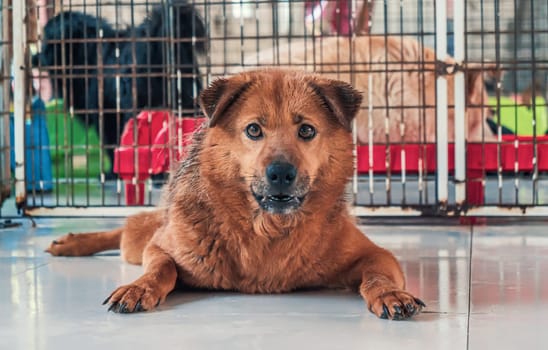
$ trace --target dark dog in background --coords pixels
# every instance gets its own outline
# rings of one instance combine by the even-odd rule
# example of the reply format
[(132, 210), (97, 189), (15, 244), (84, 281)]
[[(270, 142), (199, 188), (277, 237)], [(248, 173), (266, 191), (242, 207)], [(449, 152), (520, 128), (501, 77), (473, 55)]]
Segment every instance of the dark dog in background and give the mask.
[[(53, 92), (56, 97), (65, 98), (65, 105), (73, 107), (75, 115), (82, 119), (87, 126), (94, 125), (102, 135), (109, 157), (113, 158), (113, 150), (117, 146), (124, 123), (143, 109), (158, 107), (168, 107), (168, 95), (172, 93), (175, 108), (179, 100), (183, 110), (192, 113), (196, 107), (194, 98), (202, 89), (197, 66), (197, 54), (203, 54), (206, 46), (202, 39), (205, 35), (204, 23), (194, 7), (185, 0), (175, 0), (163, 5), (155, 6), (141, 24), (118, 31), (104, 19), (73, 11), (62, 12), (50, 19), (44, 29), (41, 51), (33, 57), (33, 66), (47, 70), (53, 85)], [(168, 91), (169, 75), (181, 77), (180, 81), (172, 79), (173, 90)], [(104, 125), (100, 128), (99, 117), (100, 110), (104, 116)], [(192, 37), (198, 38), (193, 44)], [(179, 85), (177, 92), (173, 93)]]

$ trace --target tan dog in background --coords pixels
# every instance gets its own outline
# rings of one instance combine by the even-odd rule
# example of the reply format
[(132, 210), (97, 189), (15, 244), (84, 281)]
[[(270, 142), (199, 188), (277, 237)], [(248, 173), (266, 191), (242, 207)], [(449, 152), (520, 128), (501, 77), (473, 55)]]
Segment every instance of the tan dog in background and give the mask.
[(303, 288), (347, 288), (361, 293), (371, 311), (381, 318), (403, 319), (416, 315), (425, 304), (405, 290), (405, 279), (399, 264), (392, 254), (371, 242), (357, 227), (344, 198), (345, 186), (353, 172), (351, 124), (361, 104), (362, 96), (347, 83), (300, 72), (273, 69), (243, 73), (227, 79), (218, 79), (201, 94), (201, 106), (210, 124), (196, 133), (188, 157), (171, 177), (164, 194), (164, 205), (156, 211), (129, 217), (124, 227), (108, 232), (66, 235), (52, 242), (47, 251), (61, 256), (90, 255), (103, 250), (121, 248), (122, 258), (129, 262), (144, 265), (145, 273), (134, 282), (116, 289), (106, 300), (111, 311), (127, 313), (152, 309), (164, 300), (178, 282), (185, 286), (250, 293), (281, 293)]
[[(260, 51), (258, 55), (250, 54), (246, 57), (245, 66), (253, 68), (259, 65), (271, 65), (300, 68), (317, 73), (329, 78), (342, 80), (350, 83), (363, 94), (362, 108), (357, 117), (358, 143), (367, 144), (370, 138), (369, 117), (371, 113), (372, 120), (372, 137), (374, 142), (386, 142), (388, 136), (390, 142), (436, 142), (436, 56), (433, 50), (422, 46), (415, 40), (407, 38), (364, 36), (357, 36), (352, 45), (349, 37), (330, 37), (302, 42), (294, 41), (290, 45)], [(484, 75), (493, 71), (492, 65), (488, 64), (483, 67), (466, 67), (465, 78), (467, 140), (472, 141), (496, 141), (485, 120), (493, 113), (486, 105), (488, 97), (484, 85)], [(454, 141), (454, 75), (447, 75), (448, 93), (448, 138), (450, 142)], [(456, 62), (449, 56), (444, 63), (451, 65)], [(241, 67), (232, 71), (242, 71)]]

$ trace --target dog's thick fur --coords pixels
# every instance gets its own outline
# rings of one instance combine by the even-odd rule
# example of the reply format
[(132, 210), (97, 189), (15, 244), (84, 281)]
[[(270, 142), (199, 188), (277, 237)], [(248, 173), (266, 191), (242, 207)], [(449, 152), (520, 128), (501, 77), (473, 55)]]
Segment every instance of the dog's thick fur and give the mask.
[[(349, 37), (330, 37), (302, 42), (296, 41), (288, 45), (273, 49), (262, 50), (258, 55), (249, 55), (245, 61), (245, 67), (252, 68), (262, 65), (293, 66), (321, 74), (329, 78), (346, 81), (363, 93), (362, 109), (357, 116), (358, 143), (367, 144), (372, 135), (373, 142), (384, 143), (388, 140), (392, 143), (405, 142), (436, 142), (436, 56), (434, 50), (421, 46), (415, 39), (395, 37), (359, 36), (351, 43)], [(487, 94), (484, 84), (484, 75), (493, 73), (493, 67), (488, 64), (483, 67), (471, 65), (465, 66), (466, 122), (467, 139), (471, 141), (495, 141), (495, 135), (491, 133), (486, 120), (493, 113), (487, 106)], [(448, 141), (454, 141), (454, 75), (447, 76), (448, 94)], [(450, 66), (456, 62), (449, 56), (444, 63)], [(371, 116), (372, 133), (370, 136), (370, 117)], [(235, 73), (243, 68), (233, 68)]]
[[(312, 287), (347, 288), (359, 292), (367, 302), (370, 310), (380, 317), (395, 319), (409, 318), (419, 312), (425, 304), (405, 290), (404, 276), (398, 263), (391, 253), (375, 245), (357, 228), (344, 199), (345, 186), (353, 171), (351, 124), (361, 103), (361, 95), (348, 84), (300, 72), (271, 69), (243, 73), (230, 78), (217, 80), (201, 94), (201, 105), (209, 121), (208, 125), (196, 133), (189, 155), (172, 176), (165, 190), (162, 209), (130, 217), (124, 227), (110, 232), (74, 235), (70, 234), (52, 242), (47, 251), (54, 255), (89, 255), (102, 250), (120, 248), (124, 260), (145, 266), (145, 274), (137, 280), (114, 291), (106, 301), (111, 304), (110, 309), (119, 312), (131, 312), (152, 309), (173, 290), (177, 281), (186, 286), (222, 290), (233, 290), (249, 293), (277, 293)], [(281, 163), (295, 170), (294, 175), (283, 178), (294, 183), (285, 189), (274, 189), (278, 176), (270, 177)], [(259, 126), (262, 130), (260, 137), (255, 138)]]
[[(47, 22), (43, 32), (41, 51), (33, 57), (33, 66), (47, 70), (53, 85), (55, 97), (65, 98), (65, 104), (72, 107), (79, 118), (99, 129), (99, 114), (104, 114), (104, 126), (101, 131), (108, 154), (112, 156), (125, 122), (144, 108), (168, 107), (168, 76), (177, 70), (181, 75), (180, 102), (183, 110), (192, 114), (196, 106), (194, 92), (199, 93), (202, 87), (197, 69), (197, 54), (204, 52), (205, 46), (203, 40), (199, 40), (193, 45), (190, 37), (204, 38), (205, 34), (204, 24), (194, 7), (185, 0), (174, 0), (162, 5), (153, 6), (147, 18), (137, 26), (118, 30), (105, 20), (76, 11), (61, 12)], [(173, 44), (167, 41), (173, 36), (176, 40)], [(172, 16), (168, 15), (171, 8)]]

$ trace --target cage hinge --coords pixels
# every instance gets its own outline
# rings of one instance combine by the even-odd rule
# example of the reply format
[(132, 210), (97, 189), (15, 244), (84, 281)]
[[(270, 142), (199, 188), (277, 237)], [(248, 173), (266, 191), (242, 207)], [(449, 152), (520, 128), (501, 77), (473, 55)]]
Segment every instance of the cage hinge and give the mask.
[(464, 71), (464, 66), (458, 63), (448, 63), (443, 61), (437, 60), (436, 59), (435, 66), (436, 75), (452, 75), (459, 71)]

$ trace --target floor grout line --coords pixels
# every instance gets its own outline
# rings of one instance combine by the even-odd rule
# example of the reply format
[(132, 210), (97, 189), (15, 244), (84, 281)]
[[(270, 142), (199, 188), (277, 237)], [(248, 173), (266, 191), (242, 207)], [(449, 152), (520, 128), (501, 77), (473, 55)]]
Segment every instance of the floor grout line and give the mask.
[(470, 346), (470, 317), (471, 313), (472, 291), (472, 261), (473, 247), (474, 227), (473, 223), (470, 227), (470, 232), (469, 255), (469, 259), (468, 282), (468, 299), (467, 322), (467, 336), (466, 349), (469, 350)]
[(49, 265), (49, 262), (47, 262), (27, 268), (19, 272), (13, 274), (12, 276), (17, 276), (25, 273), (30, 271), (37, 270), (42, 267)]

